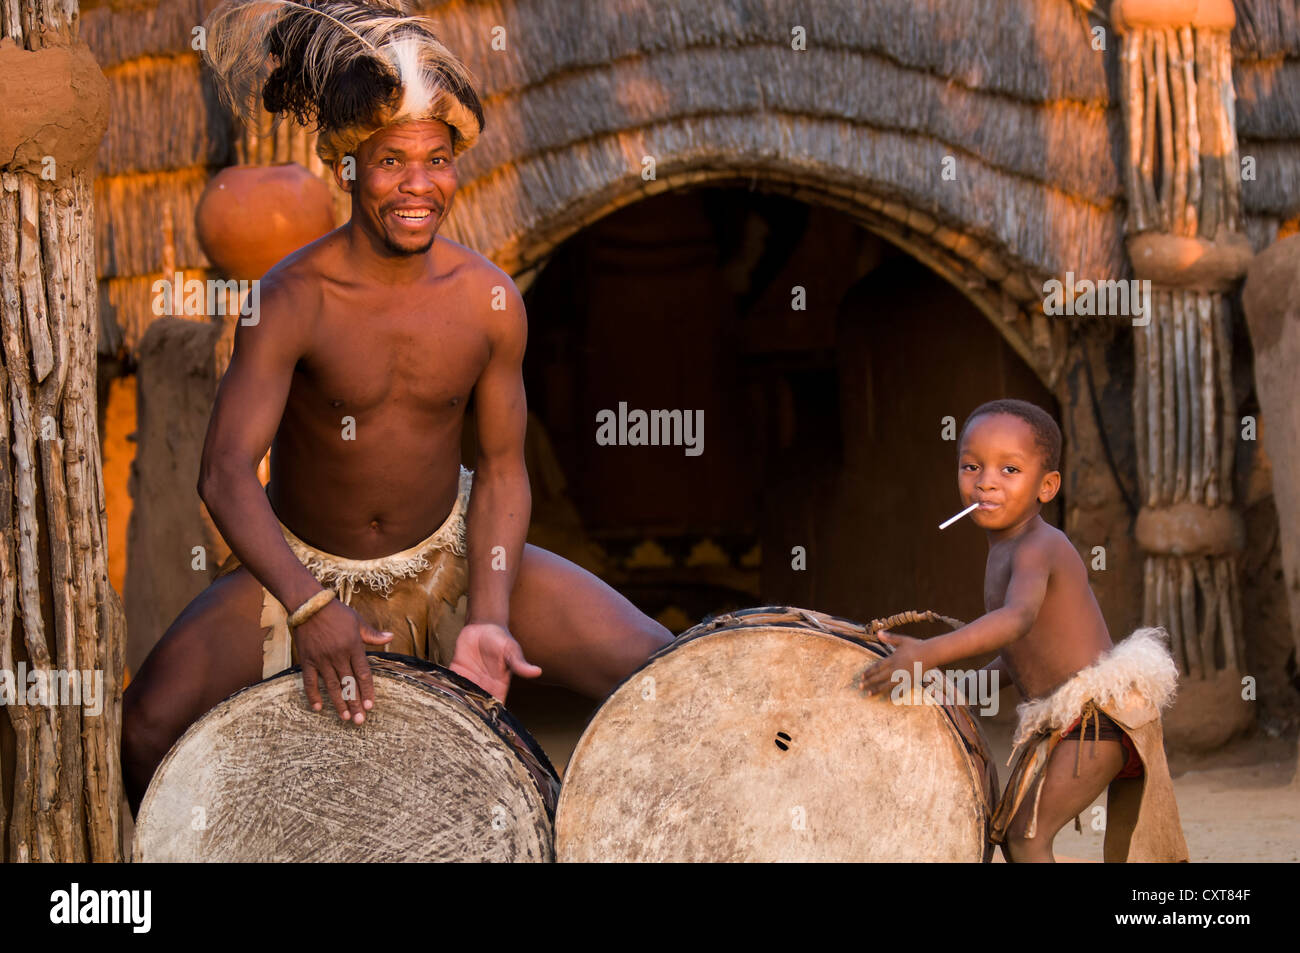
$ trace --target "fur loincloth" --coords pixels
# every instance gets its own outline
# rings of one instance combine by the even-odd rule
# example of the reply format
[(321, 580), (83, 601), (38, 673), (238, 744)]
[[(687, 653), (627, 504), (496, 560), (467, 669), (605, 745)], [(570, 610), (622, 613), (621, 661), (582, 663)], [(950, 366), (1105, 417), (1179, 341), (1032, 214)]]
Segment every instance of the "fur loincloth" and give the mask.
[(327, 588), (334, 588), (343, 602), (350, 605), (352, 593), (361, 585), (388, 597), (397, 580), (413, 577), (430, 568), (427, 556), (434, 551), (449, 551), (464, 558), (467, 554), (466, 521), (469, 496), (472, 485), (472, 472), (461, 465), (458, 495), (452, 510), (442, 525), (423, 541), (406, 550), (380, 558), (364, 560), (348, 559), (323, 552), (298, 539), (284, 524), (280, 524), (287, 543), (304, 566)]
[(1040, 699), (1023, 701), (1017, 706), (1018, 724), (1012, 743), (1018, 746), (1039, 732), (1064, 732), (1080, 718), (1088, 700), (1102, 708), (1119, 703), (1131, 690), (1145, 698), (1158, 710), (1163, 710), (1172, 702), (1177, 686), (1177, 669), (1166, 645), (1164, 629), (1144, 628), (1136, 631), (1089, 666), (1081, 670), (1050, 694)]
[[(457, 500), (443, 524), (421, 542), (403, 551), (375, 559), (359, 560), (337, 556), (308, 545), (280, 523), (285, 540), (304, 567), (325, 587), (334, 589), (340, 601), (352, 607), (373, 629), (392, 632), (395, 638), (386, 645), (367, 648), (419, 657), (445, 665), (450, 662), (459, 630), (464, 625), (468, 579), (466, 523), (473, 473), (461, 465)], [(260, 624), (267, 631), (263, 647), (263, 679), (272, 676), (298, 662), (288, 623), (288, 611), (264, 586)], [(239, 559), (232, 554), (217, 575), (225, 575), (239, 566)]]
[(1073, 724), (1102, 710), (1131, 738), (1143, 763), (1143, 777), (1111, 780), (1108, 792), (1105, 849), (1105, 860), (1184, 861), (1188, 858), (1164, 751), (1160, 711), (1171, 703), (1176, 692), (1177, 669), (1167, 646), (1167, 633), (1161, 628), (1141, 628), (1045, 697), (1024, 701), (1017, 707), (1018, 719), (1010, 762), (1012, 770), (991, 825), (991, 839), (999, 844), (1024, 801), (1033, 796), (1033, 810), (1026, 837), (1036, 836), (1039, 797), (1051, 753)]

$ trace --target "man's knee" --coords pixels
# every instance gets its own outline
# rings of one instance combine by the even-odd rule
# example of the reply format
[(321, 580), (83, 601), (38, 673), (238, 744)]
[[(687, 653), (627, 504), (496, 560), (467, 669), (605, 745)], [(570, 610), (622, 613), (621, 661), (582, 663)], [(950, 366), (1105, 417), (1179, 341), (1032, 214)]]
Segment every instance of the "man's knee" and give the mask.
[(190, 659), (186, 650), (187, 632), (174, 625), (150, 654), (137, 677), (133, 679), (123, 694), (122, 744), (124, 753), (140, 754), (161, 747), (163, 753), (193, 719), (189, 716), (195, 700), (201, 693), (203, 677), (201, 659)]
[(607, 682), (594, 697), (605, 697), (622, 681), (643, 665), (648, 658), (673, 641), (673, 635), (668, 629), (650, 617), (640, 614), (638, 619), (629, 622), (619, 633), (619, 637), (608, 646), (604, 656), (605, 665), (600, 666)]
[(165, 730), (161, 721), (151, 718), (147, 712), (138, 705), (127, 705), (124, 698), (121, 744), (122, 759), (125, 765), (156, 764), (169, 748), (171, 731)]
[(663, 625), (654, 619), (643, 614), (632, 634), (632, 639), (637, 645), (637, 651), (644, 653), (643, 658), (661, 649), (673, 641), (674, 635)]
[(138, 679), (151, 689), (156, 681), (166, 681), (168, 692), (208, 683), (226, 688), (226, 695), (260, 679), (264, 631), (261, 626), (262, 586), (242, 566), (232, 573), (215, 581), (191, 601), (160, 638), (141, 667)]
[(181, 613), (154, 647), (123, 695), (123, 751), (146, 756), (153, 752), (160, 757), (188, 726), (228, 695), (257, 681), (261, 674), (261, 633), (259, 616), (253, 615), (249, 586), (227, 577), (204, 592)]
[(185, 726), (176, 726), (168, 715), (161, 693), (138, 681), (133, 681), (123, 694), (121, 745), (121, 760), (124, 786), (132, 812), (136, 813), (152, 775), (171, 746), (184, 730)]

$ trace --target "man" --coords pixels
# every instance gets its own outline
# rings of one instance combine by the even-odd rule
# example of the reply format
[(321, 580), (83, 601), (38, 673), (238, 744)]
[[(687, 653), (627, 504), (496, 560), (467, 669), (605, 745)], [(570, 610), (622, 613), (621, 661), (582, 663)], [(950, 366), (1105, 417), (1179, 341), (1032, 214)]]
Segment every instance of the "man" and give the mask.
[[(525, 399), (521, 369), (526, 337), (524, 304), (509, 277), (479, 254), (437, 235), (457, 188), (455, 156), (473, 143), (482, 126), (482, 110), (462, 68), (417, 19), (394, 16), (391, 7), (333, 2), (270, 8), (227, 3), (209, 20), (209, 57), (224, 92), (239, 99), (232, 75), (272, 53), (277, 69), (257, 84), (270, 111), (307, 112), (319, 123), (319, 149), (352, 199), (351, 221), (278, 263), (262, 280), (260, 319), (237, 329), (232, 359), (217, 393), (203, 453), (198, 491), (234, 554), (215, 581), (180, 614), (133, 679), (124, 699), (123, 762), (128, 797), (135, 811), (160, 760), (189, 725), (231, 693), (289, 665), (291, 642), (310, 705), (324, 710), (318, 678), (338, 716), (360, 726), (375, 700), (365, 649), (399, 651), (434, 658), (503, 699), (513, 675), (548, 679), (599, 699), (672, 636), (595, 576), (525, 541), (531, 497), (524, 463)], [(472, 394), (480, 450), (474, 474), (459, 465), (465, 407)], [(460, 631), (454, 611), (468, 574), (468, 613)], [(272, 446), (270, 483), (263, 491), (256, 466)]]

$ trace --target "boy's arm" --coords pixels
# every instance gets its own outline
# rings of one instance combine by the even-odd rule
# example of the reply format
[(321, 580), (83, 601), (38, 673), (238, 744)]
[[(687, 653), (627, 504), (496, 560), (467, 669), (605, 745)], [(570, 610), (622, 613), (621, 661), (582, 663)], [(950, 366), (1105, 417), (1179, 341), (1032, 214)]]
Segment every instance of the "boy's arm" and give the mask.
[(1052, 573), (1050, 540), (1025, 540), (1011, 559), (1011, 578), (1006, 587), (1006, 597), (1001, 606), (953, 632), (926, 640), (922, 662), (930, 669), (964, 658), (1000, 649), (1030, 631), (1039, 615)]
[(926, 668), (942, 666), (957, 660), (1000, 649), (1028, 633), (1034, 624), (1046, 593), (1051, 573), (1051, 539), (1040, 538), (1026, 541), (1017, 548), (1013, 557), (1011, 571), (1003, 606), (950, 633), (924, 641), (922, 661)]
[(924, 640), (884, 632), (878, 633), (882, 640), (897, 647), (892, 655), (873, 664), (863, 672), (860, 684), (870, 694), (888, 687), (893, 672), (899, 669), (910, 671), (914, 662), (920, 661), (923, 671), (944, 666), (954, 661), (997, 650), (1015, 641), (1031, 630), (1045, 596), (1051, 575), (1052, 557), (1049, 539), (1026, 540), (1016, 550), (1003, 606), (948, 634)]

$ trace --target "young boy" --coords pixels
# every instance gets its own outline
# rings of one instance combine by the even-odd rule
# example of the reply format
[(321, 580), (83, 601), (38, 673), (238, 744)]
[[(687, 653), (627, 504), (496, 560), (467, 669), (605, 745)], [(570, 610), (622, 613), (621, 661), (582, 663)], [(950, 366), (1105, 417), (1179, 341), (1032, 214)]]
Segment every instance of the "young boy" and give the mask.
[(895, 671), (911, 672), (917, 660), (925, 671), (989, 651), (1001, 652), (987, 668), (1012, 680), (1026, 700), (1019, 707), (1010, 778), (992, 819), (991, 837), (1010, 862), (1051, 861), (1055, 834), (1109, 786), (1104, 856), (1106, 860), (1184, 861), (1188, 859), (1165, 757), (1159, 711), (1172, 700), (1178, 675), (1161, 629), (1140, 629), (1115, 647), (1089, 584), (1086, 568), (1067, 536), (1041, 519), (1040, 510), (1059, 490), (1060, 429), (1043, 409), (1020, 400), (998, 400), (981, 405), (966, 419), (959, 442), (958, 481), (963, 505), (980, 504), (970, 518), (987, 533), (989, 547), (984, 586), (986, 615), (949, 634), (925, 640), (882, 632), (878, 635), (896, 651), (863, 671), (861, 685), (870, 694), (888, 690)]

